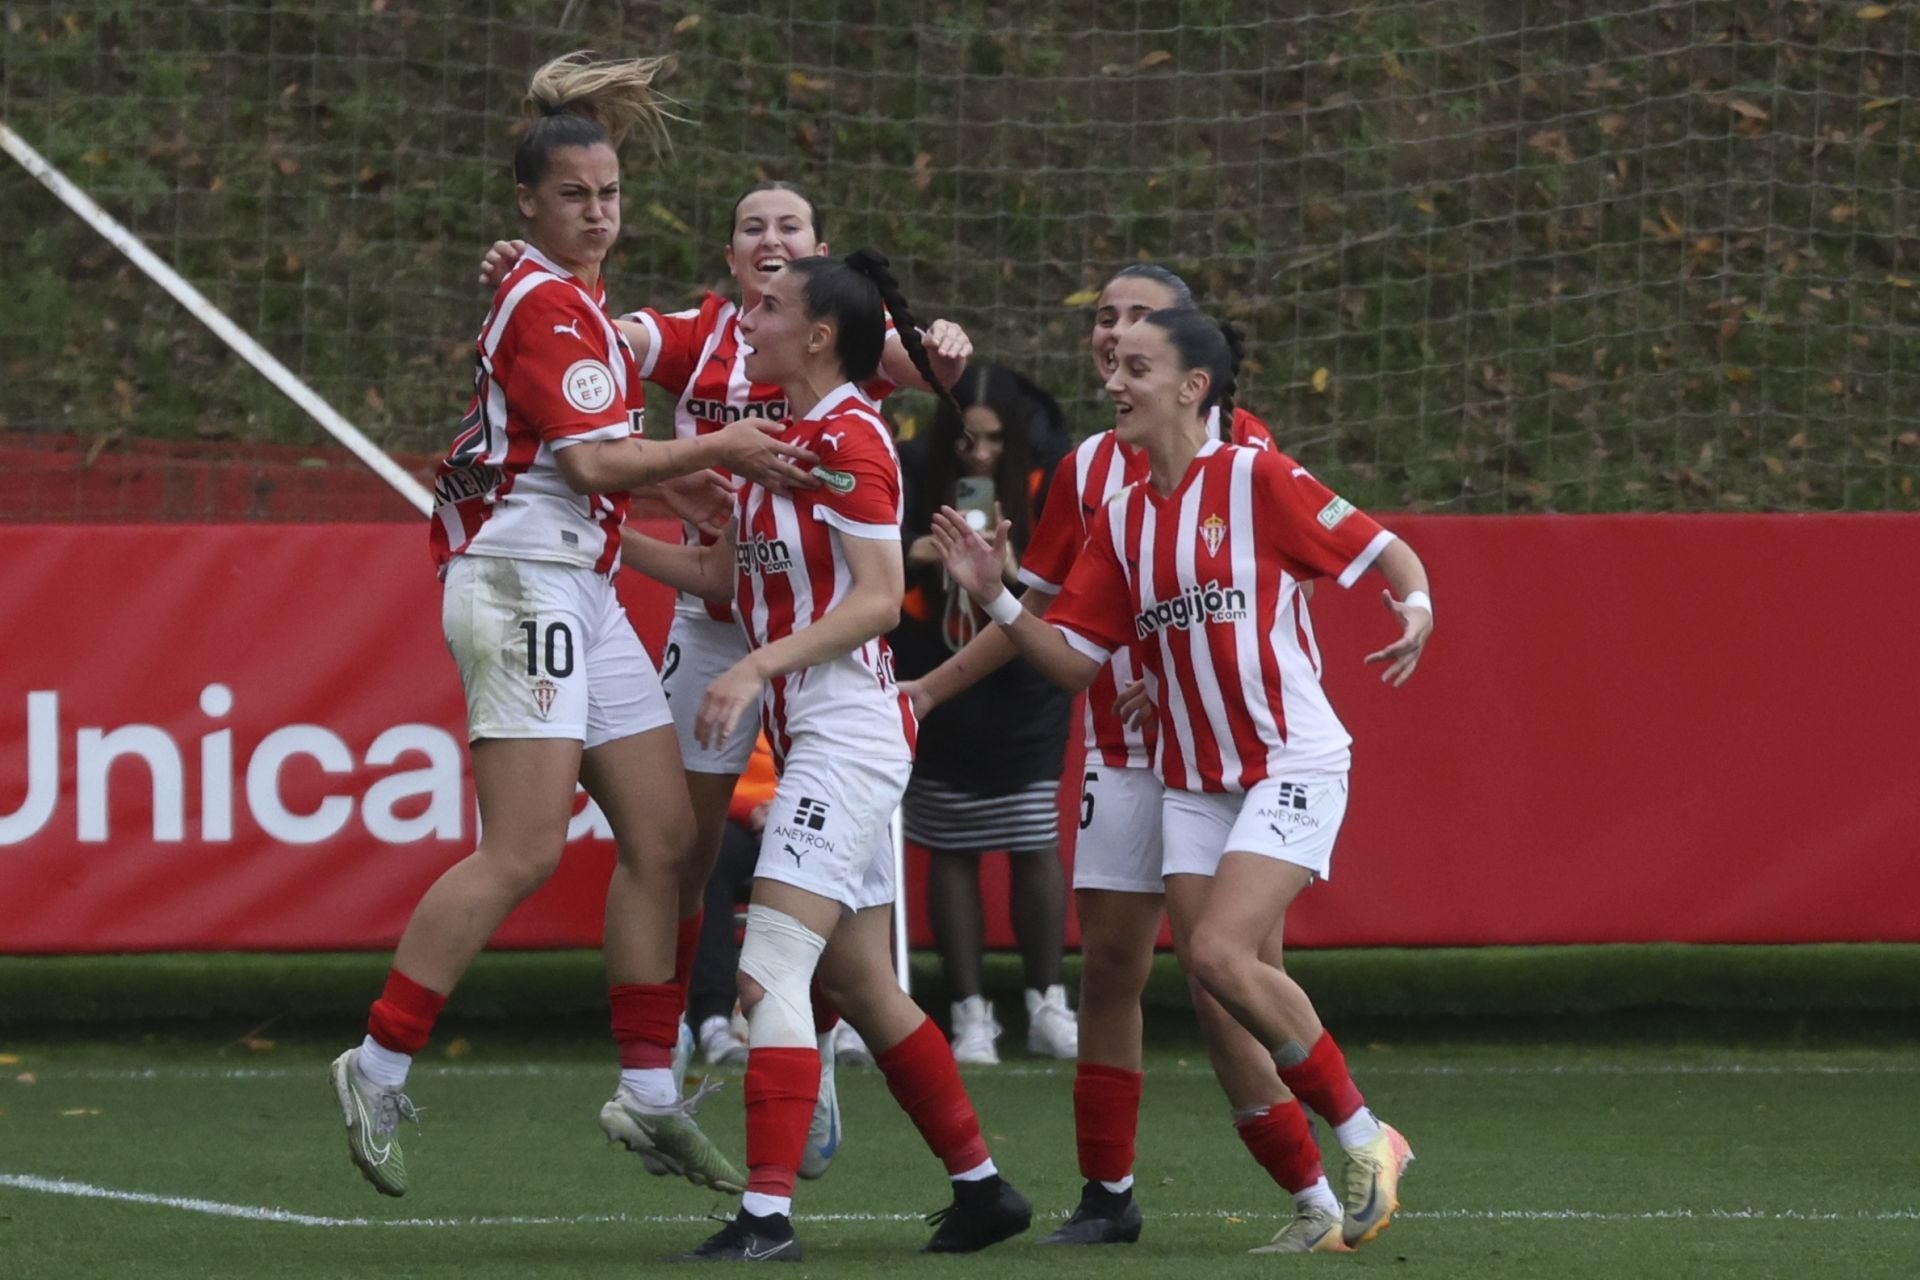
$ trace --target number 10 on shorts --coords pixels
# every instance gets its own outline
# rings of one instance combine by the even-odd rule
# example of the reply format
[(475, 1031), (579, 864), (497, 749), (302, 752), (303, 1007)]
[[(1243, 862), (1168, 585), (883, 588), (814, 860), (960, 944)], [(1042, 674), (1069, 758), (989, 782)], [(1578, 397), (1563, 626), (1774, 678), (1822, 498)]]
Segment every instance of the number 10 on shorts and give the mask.
[(574, 644), (570, 629), (565, 622), (555, 622), (547, 625), (543, 630), (536, 619), (520, 621), (519, 626), (525, 635), (526, 651), (526, 673), (530, 678), (545, 675), (558, 679), (568, 678), (574, 670)]

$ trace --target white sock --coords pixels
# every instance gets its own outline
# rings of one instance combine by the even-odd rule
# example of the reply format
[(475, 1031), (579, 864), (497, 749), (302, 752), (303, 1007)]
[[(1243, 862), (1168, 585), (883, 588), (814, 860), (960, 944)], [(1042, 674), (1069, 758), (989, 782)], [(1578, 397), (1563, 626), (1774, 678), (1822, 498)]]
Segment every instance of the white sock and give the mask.
[(950, 1176), (951, 1181), (958, 1182), (972, 1182), (984, 1180), (997, 1175), (997, 1168), (990, 1156), (976, 1167)]
[(1117, 1181), (1101, 1181), (1100, 1185), (1107, 1191), (1114, 1194), (1120, 1194), (1129, 1192), (1135, 1181), (1134, 1176), (1130, 1173)]
[(1380, 1133), (1380, 1124), (1369, 1108), (1362, 1106), (1352, 1117), (1334, 1127), (1336, 1139), (1343, 1149), (1352, 1149), (1364, 1146), (1376, 1140)]
[(364, 1038), (357, 1057), (357, 1070), (367, 1081), (383, 1089), (396, 1090), (404, 1088), (413, 1056), (384, 1048), (369, 1035)]
[(791, 1215), (791, 1197), (767, 1195), (762, 1193), (746, 1192), (742, 1198), (742, 1208), (747, 1214), (758, 1217), (773, 1215), (787, 1217)]
[(1336, 1215), (1342, 1214), (1342, 1207), (1331, 1190), (1328, 1179), (1322, 1176), (1312, 1187), (1292, 1193), (1296, 1204), (1301, 1209), (1318, 1208)]
[(674, 1085), (670, 1067), (655, 1068), (623, 1068), (620, 1073), (620, 1087), (642, 1103), (653, 1106), (668, 1106), (680, 1101)]

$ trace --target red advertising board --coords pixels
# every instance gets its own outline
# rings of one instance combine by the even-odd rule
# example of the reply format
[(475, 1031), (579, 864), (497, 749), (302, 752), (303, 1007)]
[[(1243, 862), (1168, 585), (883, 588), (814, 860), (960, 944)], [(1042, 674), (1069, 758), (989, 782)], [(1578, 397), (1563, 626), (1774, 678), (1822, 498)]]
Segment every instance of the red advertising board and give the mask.
[[(1330, 883), (1308, 892), (1288, 925), (1301, 946), (1632, 941), (1920, 940), (1920, 752), (1913, 729), (1920, 674), (1911, 657), (1920, 604), (1901, 570), (1920, 559), (1920, 518), (1901, 516), (1406, 518), (1394, 521), (1432, 567), (1439, 628), (1418, 676), (1402, 690), (1381, 688), (1359, 659), (1393, 632), (1373, 577), (1349, 594), (1325, 584), (1313, 603), (1333, 700), (1355, 736), (1352, 802)], [(419, 895), (475, 838), (457, 676), (438, 634), (438, 592), (417, 525), (0, 526), (0, 590), (11, 619), (0, 688), (0, 953), (389, 947)], [(584, 812), (557, 877), (509, 919), (500, 946), (595, 946), (611, 851)], [(629, 574), (621, 589), (656, 651), (667, 619), (667, 592)]]

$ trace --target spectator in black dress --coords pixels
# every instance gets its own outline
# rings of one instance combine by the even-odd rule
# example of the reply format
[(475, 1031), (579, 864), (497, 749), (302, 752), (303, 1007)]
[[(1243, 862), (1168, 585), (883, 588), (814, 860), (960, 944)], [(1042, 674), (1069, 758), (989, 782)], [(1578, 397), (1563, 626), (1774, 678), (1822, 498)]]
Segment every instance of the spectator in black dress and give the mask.
[[(953, 1052), (960, 1063), (996, 1063), (999, 1025), (982, 994), (981, 959), (985, 939), (978, 866), (987, 851), (1008, 851), (1010, 913), (1024, 966), (1030, 1052), (1069, 1060), (1077, 1055), (1077, 1025), (1061, 981), (1066, 894), (1059, 852), (1056, 799), (1071, 701), (1018, 658), (927, 716), (920, 727), (916, 764), (902, 803), (905, 836), (931, 850), (926, 905), (951, 998)], [(906, 494), (907, 589), (901, 626), (890, 638), (901, 680), (914, 680), (946, 660), (987, 623), (965, 592), (949, 582), (927, 535), (938, 507), (951, 504), (990, 529), (1003, 515), (1013, 526), (1006, 580), (1011, 587), (1052, 467), (1072, 446), (1057, 402), (1025, 377), (1004, 367), (974, 364), (951, 390), (959, 411), (943, 403), (930, 429), (900, 447)]]

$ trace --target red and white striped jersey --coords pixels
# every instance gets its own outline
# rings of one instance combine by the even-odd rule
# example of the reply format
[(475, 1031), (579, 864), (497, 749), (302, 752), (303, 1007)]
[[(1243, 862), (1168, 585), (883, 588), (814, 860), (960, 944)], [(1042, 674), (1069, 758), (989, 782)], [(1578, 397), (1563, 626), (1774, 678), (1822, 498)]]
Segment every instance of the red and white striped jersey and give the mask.
[(1144, 481), (1129, 487), (1103, 511), (1049, 616), (1076, 650), (1104, 663), (1116, 651), (1133, 647), (1149, 679), (1160, 723), (1153, 763), (1168, 789), (1239, 793), (1267, 776), (1314, 777), (1346, 772), (1351, 742), (1319, 684), (1320, 656), (1298, 594), (1301, 583), (1324, 575), (1349, 588), (1395, 537), (1279, 453), (1207, 443), (1172, 493), (1163, 497)]
[(549, 561), (609, 572), (618, 561), (620, 528), (630, 503), (626, 494), (582, 495), (571, 490), (555, 464), (555, 451), (580, 442), (620, 439), (639, 431), (645, 393), (631, 352), (604, 310), (604, 277), (592, 289), (531, 247), (501, 283), (476, 343), (475, 391), (448, 455), (437, 465), (431, 539), (436, 565), (462, 554)]
[[(1111, 430), (1087, 438), (1056, 468), (1042, 512), (1017, 575), (1028, 588), (1059, 594), (1088, 536), (1095, 515), (1124, 488), (1146, 477), (1149, 466), (1144, 451), (1120, 443)], [(1085, 746), (1090, 756), (1095, 752), (1107, 766), (1146, 768), (1152, 759), (1152, 737), (1130, 727), (1111, 710), (1120, 690), (1140, 676), (1138, 660), (1128, 647), (1120, 647), (1085, 695)], [(1277, 448), (1262, 420), (1244, 409), (1233, 410), (1231, 443), (1269, 450)], [(1219, 440), (1219, 415), (1217, 407), (1208, 414), (1208, 438)]]
[[(899, 541), (903, 499), (899, 464), (890, 433), (873, 400), (849, 382), (831, 392), (780, 437), (816, 454), (821, 487), (781, 495), (755, 483), (738, 496), (736, 535), (738, 613), (753, 648), (767, 646), (818, 621), (850, 592), (853, 577), (842, 551), (843, 538)], [(813, 734), (831, 746), (875, 758), (912, 759), (916, 727), (908, 700), (895, 683), (891, 653), (883, 637), (875, 637), (851, 652), (769, 682), (763, 703), (763, 723), (777, 759), (783, 759), (797, 735)]]
[[(677, 396), (673, 419), (675, 438), (688, 439), (718, 430), (742, 417), (759, 417), (778, 422), (791, 416), (785, 393), (778, 385), (752, 382), (743, 369), (747, 349), (739, 334), (740, 306), (710, 291), (697, 307), (669, 314), (648, 308), (622, 317), (645, 328), (650, 336), (649, 351), (640, 365), (640, 376)], [(676, 605), (676, 612), (730, 622), (731, 606), (682, 594)], [(894, 384), (878, 376), (861, 385), (876, 402), (895, 390)], [(709, 541), (689, 526), (684, 532), (687, 542)]]

